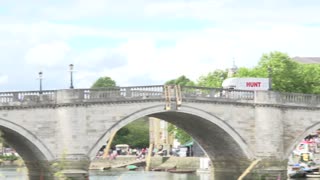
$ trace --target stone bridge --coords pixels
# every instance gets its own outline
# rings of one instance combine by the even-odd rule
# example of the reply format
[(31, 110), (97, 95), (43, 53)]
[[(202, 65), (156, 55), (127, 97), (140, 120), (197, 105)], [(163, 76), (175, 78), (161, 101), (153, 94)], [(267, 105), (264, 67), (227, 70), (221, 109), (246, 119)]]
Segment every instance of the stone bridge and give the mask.
[(3, 138), (21, 155), (27, 166), (30, 179), (53, 179), (53, 163), (57, 162), (65, 175), (79, 179), (86, 179), (90, 162), (95, 156), (100, 147), (106, 142), (113, 132), (142, 117), (156, 117), (176, 125), (190, 134), (201, 146), (210, 158), (213, 166), (213, 177), (218, 180), (231, 179), (237, 179), (246, 168), (256, 159), (262, 159), (252, 172), (246, 178), (276, 177), (280, 176), (285, 179), (287, 171), (287, 163), (290, 153), (301, 140), (310, 133), (320, 128), (320, 96), (304, 94), (292, 94), (269, 91), (246, 91), (210, 88), (166, 86), (125, 87), (120, 87), (104, 89), (72, 89), (48, 91), (12, 92), (0, 92), (0, 128)]

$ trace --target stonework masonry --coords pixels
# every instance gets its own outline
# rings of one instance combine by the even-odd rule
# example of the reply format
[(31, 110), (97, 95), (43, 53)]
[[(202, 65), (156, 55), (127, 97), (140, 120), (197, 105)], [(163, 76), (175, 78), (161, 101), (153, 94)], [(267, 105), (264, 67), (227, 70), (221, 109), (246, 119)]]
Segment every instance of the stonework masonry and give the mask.
[[(256, 159), (261, 159), (261, 161), (248, 177), (265, 177), (269, 174), (271, 179), (277, 176), (286, 177), (286, 165), (288, 157), (295, 146), (309, 133), (320, 128), (320, 96), (299, 94), (286, 94), (269, 91), (258, 91), (254, 92), (196, 88), (182, 89), (182, 104), (169, 110), (164, 110), (165, 102), (161, 86), (157, 87), (129, 88), (121, 88), (114, 90), (61, 90), (45, 92), (40, 95), (35, 93), (28, 96), (24, 93), (0, 93), (0, 128), (4, 137), (12, 147), (16, 149), (26, 163), (31, 179), (36, 179), (41, 177), (54, 178), (52, 164), (61, 161), (67, 162), (63, 172), (68, 176), (86, 180), (90, 162), (95, 156), (100, 147), (104, 145), (113, 132), (142, 117), (155, 117), (174, 124), (189, 133), (200, 145), (212, 161), (213, 169), (213, 175), (217, 180), (225, 178), (226, 173), (231, 179), (235, 179)], [(175, 103), (173, 96), (170, 102)]]

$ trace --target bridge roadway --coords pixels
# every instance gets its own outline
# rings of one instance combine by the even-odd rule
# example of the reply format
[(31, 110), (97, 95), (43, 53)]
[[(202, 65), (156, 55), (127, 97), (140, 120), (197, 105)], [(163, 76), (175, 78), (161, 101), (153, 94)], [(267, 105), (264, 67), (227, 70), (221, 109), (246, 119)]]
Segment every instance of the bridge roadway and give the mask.
[(53, 179), (53, 173), (57, 170), (51, 165), (57, 161), (66, 176), (78, 179), (86, 179), (90, 162), (99, 149), (116, 130), (141, 117), (156, 117), (174, 124), (188, 132), (201, 146), (212, 161), (213, 169), (213, 175), (216, 180), (227, 179), (237, 179), (246, 168), (256, 159), (262, 159), (259, 163), (246, 178), (259, 178), (263, 176), (272, 179), (279, 176), (286, 179), (288, 157), (296, 145), (308, 134), (320, 128), (320, 96), (315, 95), (284, 93), (269, 91), (244, 91), (197, 87), (182, 87), (178, 93), (177, 88), (165, 88), (161, 86), (122, 87), (103, 89), (69, 89), (49, 91), (7, 92), (0, 92), (0, 128), (4, 139), (21, 155), (27, 166), (30, 179)]

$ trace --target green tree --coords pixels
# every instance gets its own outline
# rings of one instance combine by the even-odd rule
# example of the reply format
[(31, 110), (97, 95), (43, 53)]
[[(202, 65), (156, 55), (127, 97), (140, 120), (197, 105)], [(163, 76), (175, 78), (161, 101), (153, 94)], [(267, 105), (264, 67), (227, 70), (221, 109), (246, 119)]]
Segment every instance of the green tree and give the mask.
[(95, 82), (92, 86), (91, 88), (95, 88), (110, 87), (114, 87), (116, 86), (116, 82), (109, 77), (105, 76), (107, 77), (101, 77), (97, 80)]
[(196, 84), (188, 78), (185, 76), (183, 75), (177, 78), (178, 79), (173, 79), (166, 82), (165, 84), (168, 85), (170, 84), (173, 85), (190, 86), (194, 86)]
[(148, 119), (144, 118), (141, 118), (125, 126), (118, 131), (112, 143), (112, 146), (115, 146), (117, 144), (127, 144), (131, 146), (132, 147), (136, 147), (141, 148), (150, 146), (149, 145), (149, 123)]
[(318, 64), (303, 64), (300, 66), (302, 66), (300, 70), (299, 71), (301, 77), (303, 77), (303, 83), (301, 84), (304, 93), (319, 94), (320, 94), (320, 65)]
[(200, 76), (200, 78), (198, 80), (198, 86), (209, 87), (219, 88), (222, 87), (222, 83), (227, 77), (227, 70), (219, 70), (219, 69), (212, 72), (211, 72), (204, 76)]
[[(133, 122), (121, 128), (117, 133), (113, 140), (112, 144), (113, 146), (117, 144), (127, 144), (133, 147), (147, 147), (149, 144), (149, 122), (143, 119), (141, 119)], [(92, 88), (101, 88), (114, 87), (116, 86), (116, 82), (109, 77), (100, 77), (92, 86)]]
[(250, 69), (250, 68), (241, 67), (237, 70), (237, 74), (236, 72), (235, 77), (263, 77), (267, 78), (268, 76), (267, 70), (263, 70), (262, 72), (259, 68), (254, 68)]
[(307, 93), (320, 93), (320, 75), (320, 64), (301, 64), (294, 61), (290, 58), (287, 54), (275, 51), (267, 54), (263, 54), (257, 66), (251, 69), (247, 68), (240, 68), (235, 76), (240, 77), (272, 77), (272, 89), (275, 91), (284, 92)]
[(173, 134), (176, 139), (182, 144), (186, 144), (185, 143), (190, 141), (191, 139), (192, 141), (192, 137), (186, 132), (180, 128), (179, 128), (174, 125), (169, 123), (168, 126), (168, 132), (169, 134)]
[(302, 90), (300, 86), (302, 78), (299, 74), (299, 64), (291, 59), (287, 54), (275, 51), (267, 54), (264, 54), (260, 60), (257, 67), (263, 74), (264, 77), (268, 77), (268, 68), (271, 70), (270, 75), (272, 78), (272, 89), (276, 91), (285, 92), (302, 92)]
[[(188, 133), (172, 124), (169, 123), (168, 126), (168, 131), (170, 134), (174, 134), (175, 138), (181, 143), (183, 144), (184, 143), (191, 140), (192, 138)], [(195, 83), (185, 76), (183, 75), (175, 79), (170, 80), (165, 83), (167, 85), (171, 84), (175, 85), (188, 86), (195, 86)]]

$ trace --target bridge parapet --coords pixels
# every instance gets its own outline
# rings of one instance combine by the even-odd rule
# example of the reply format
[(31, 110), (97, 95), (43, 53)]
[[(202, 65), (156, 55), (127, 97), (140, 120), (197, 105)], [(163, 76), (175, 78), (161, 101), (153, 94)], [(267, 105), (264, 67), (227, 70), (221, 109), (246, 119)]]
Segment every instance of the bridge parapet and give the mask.
[(184, 98), (197, 99), (202, 99), (213, 100), (211, 99), (218, 100), (228, 100), (232, 101), (243, 100), (250, 101), (254, 100), (255, 94), (254, 96), (254, 91), (244, 90), (225, 89), (221, 88), (214, 88), (202, 87), (188, 86), (184, 86), (180, 89), (182, 89), (182, 95)]
[(0, 106), (8, 106), (27, 105), (46, 104), (53, 104), (55, 103), (56, 95), (56, 91), (52, 90), (53, 91), (41, 91), (43, 92), (36, 91), (32, 91), (12, 92), (0, 92)]
[[(97, 102), (114, 102), (142, 100), (155, 100), (164, 101), (165, 99), (164, 85), (158, 85), (154, 86), (145, 86), (123, 87), (116, 87), (92, 89), (76, 89), (54, 90), (42, 91), (41, 93), (38, 91), (12, 92), (0, 92), (0, 107), (7, 106), (13, 107), (16, 106), (35, 106), (39, 105), (62, 104)], [(216, 88), (199, 87), (191, 86), (181, 86), (181, 97), (183, 101), (192, 101), (196, 100), (207, 101), (242, 102), (250, 103), (280, 105), (297, 106), (320, 107), (320, 96), (318, 95), (293, 93), (282, 93), (270, 91), (255, 91), (239, 90)], [(175, 99), (176, 93), (172, 92), (170, 95), (170, 99)]]
[[(100, 102), (117, 101), (139, 100), (148, 99), (160, 99), (164, 100), (164, 85), (158, 85), (156, 86), (146, 86), (124, 87), (116, 87), (92, 89), (70, 89), (60, 90), (42, 91), (6, 92), (0, 92), (0, 106), (20, 106), (18, 105), (26, 106), (30, 105), (30, 106), (47, 104), (68, 103)], [(182, 97), (186, 99), (205, 100), (220, 99), (237, 100), (242, 99), (249, 100), (253, 100), (254, 96), (254, 92), (252, 91), (233, 90), (227, 89), (215, 88), (197, 87), (186, 86), (181, 88)], [(175, 98), (175, 93), (171, 93), (171, 98)]]
[(297, 106), (316, 107), (320, 107), (320, 95), (311, 94), (291, 93), (284, 93), (269, 91), (256, 91), (255, 99), (255, 103), (266, 104), (282, 105), (293, 106)]
[(107, 88), (87, 89), (83, 89), (61, 90), (57, 91), (57, 103), (71, 103), (94, 102), (106, 102), (125, 101), (132, 100), (155, 99), (163, 99), (164, 95), (163, 86), (140, 86), (136, 87), (113, 87)]

